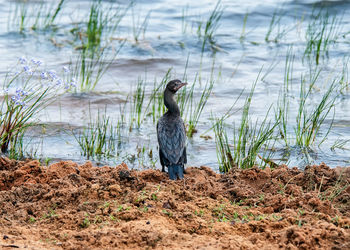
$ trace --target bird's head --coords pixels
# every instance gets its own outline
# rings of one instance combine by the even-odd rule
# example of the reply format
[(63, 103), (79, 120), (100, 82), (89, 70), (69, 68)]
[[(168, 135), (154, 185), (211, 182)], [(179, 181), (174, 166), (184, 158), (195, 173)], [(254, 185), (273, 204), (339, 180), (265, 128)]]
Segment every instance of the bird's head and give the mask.
[(180, 88), (188, 84), (183, 82), (182, 82), (179, 80), (173, 80), (171, 81), (167, 84), (166, 89), (167, 89), (173, 93), (175, 94)]

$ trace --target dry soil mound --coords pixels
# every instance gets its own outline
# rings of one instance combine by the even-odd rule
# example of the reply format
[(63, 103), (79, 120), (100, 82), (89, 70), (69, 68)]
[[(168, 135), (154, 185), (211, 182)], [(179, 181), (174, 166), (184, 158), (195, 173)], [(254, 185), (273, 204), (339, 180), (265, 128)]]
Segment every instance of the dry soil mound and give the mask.
[(324, 165), (308, 167), (305, 171), (282, 166), (274, 170), (267, 169), (233, 170), (229, 174), (220, 175), (206, 167), (188, 168), (184, 181), (169, 181), (167, 175), (157, 170), (130, 171), (125, 164), (114, 167), (93, 167), (90, 162), (80, 166), (73, 162), (59, 162), (48, 167), (40, 165), (38, 161), (19, 162), (0, 157), (0, 248), (61, 249), (143, 249), (147, 248), (168, 249), (273, 249), (281, 248), (292, 249), (350, 249), (350, 168), (341, 168), (331, 169)]

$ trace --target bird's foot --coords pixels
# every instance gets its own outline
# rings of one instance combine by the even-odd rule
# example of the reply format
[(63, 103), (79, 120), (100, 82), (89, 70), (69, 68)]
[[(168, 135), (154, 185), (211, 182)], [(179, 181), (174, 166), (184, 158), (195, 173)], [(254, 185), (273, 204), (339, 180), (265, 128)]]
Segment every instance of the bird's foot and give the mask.
[(177, 180), (177, 178), (182, 179), (184, 178), (184, 167), (181, 165), (172, 165), (174, 166), (169, 166), (168, 169), (169, 178), (172, 180)]

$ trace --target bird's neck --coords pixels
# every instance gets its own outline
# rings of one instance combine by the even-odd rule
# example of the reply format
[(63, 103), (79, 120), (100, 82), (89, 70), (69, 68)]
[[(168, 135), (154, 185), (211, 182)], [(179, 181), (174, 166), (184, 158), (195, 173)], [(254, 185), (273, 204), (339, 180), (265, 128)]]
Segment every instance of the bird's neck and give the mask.
[(174, 93), (173, 93), (167, 89), (166, 89), (164, 93), (164, 103), (167, 108), (168, 108), (168, 112), (173, 115), (180, 115), (180, 110), (177, 104), (174, 99)]

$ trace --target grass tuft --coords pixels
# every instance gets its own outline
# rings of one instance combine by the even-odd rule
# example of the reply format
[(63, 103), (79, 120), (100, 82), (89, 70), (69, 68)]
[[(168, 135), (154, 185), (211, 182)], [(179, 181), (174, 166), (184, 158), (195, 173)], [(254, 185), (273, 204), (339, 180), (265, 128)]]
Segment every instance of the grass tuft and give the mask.
[(36, 3), (31, 2), (27, 1), (15, 2), (15, 8), (14, 13), (10, 12), (10, 16), (8, 19), (10, 23), (8, 24), (18, 28), (20, 33), (22, 33), (28, 29), (35, 30), (33, 31), (39, 30), (43, 30), (48, 29), (54, 26), (56, 20), (63, 8), (65, 0), (61, 0), (56, 4), (53, 3), (49, 4), (43, 1)]
[(116, 149), (115, 142), (117, 137), (117, 133), (115, 128), (112, 123), (111, 119), (107, 116), (106, 111), (102, 116), (99, 111), (96, 119), (92, 119), (90, 114), (90, 121), (86, 127), (79, 134), (73, 133), (74, 137), (78, 143), (82, 151), (82, 155), (86, 156), (88, 160), (89, 159), (93, 159), (96, 157), (99, 161), (102, 157), (107, 158), (114, 157), (116, 153)]
[(260, 156), (260, 152), (264, 145), (266, 148), (273, 138), (274, 129), (278, 126), (278, 122), (272, 123), (267, 120), (269, 110), (260, 124), (258, 124), (258, 120), (253, 124), (251, 123), (249, 113), (250, 107), (257, 80), (254, 83), (249, 94), (246, 98), (243, 110), (240, 125), (237, 132), (234, 124), (233, 141), (233, 145), (230, 146), (226, 130), (223, 125), (223, 118), (219, 119), (215, 119), (214, 129), (217, 153), (219, 164), (220, 172), (227, 172), (232, 168), (236, 167), (243, 168), (250, 168), (257, 164), (258, 164), (258, 158), (263, 159), (260, 162), (262, 167), (269, 163), (269, 159), (272, 153), (267, 156)]
[(313, 12), (305, 34), (306, 42), (306, 47), (304, 53), (304, 58), (307, 57), (310, 61), (315, 60), (316, 65), (320, 64), (320, 59), (328, 56), (329, 46), (336, 43), (337, 40), (340, 35), (341, 28), (340, 24), (343, 19), (336, 16), (338, 15), (330, 16), (328, 12), (323, 12), (325, 11), (321, 10), (315, 15), (315, 11)]

